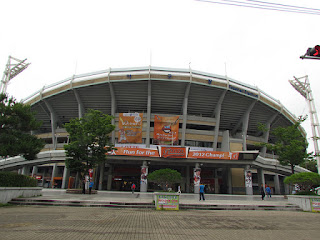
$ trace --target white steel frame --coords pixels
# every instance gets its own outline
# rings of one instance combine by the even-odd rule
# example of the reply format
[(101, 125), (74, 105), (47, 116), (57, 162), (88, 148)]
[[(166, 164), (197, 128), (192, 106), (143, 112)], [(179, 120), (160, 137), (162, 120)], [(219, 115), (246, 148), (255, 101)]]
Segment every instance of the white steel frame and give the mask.
[[(309, 108), (310, 117), (312, 133), (312, 137), (314, 144), (315, 156), (316, 156), (318, 172), (320, 175), (320, 158), (319, 153), (320, 155), (318, 141), (320, 136), (319, 123), (315, 105), (314, 100), (312, 93), (311, 88), (309, 81), (308, 76), (303, 76), (305, 77), (298, 78), (294, 77), (294, 80), (289, 80), (290, 84), (307, 100)], [(304, 82), (300, 81), (300, 79), (304, 79)]]
[(6, 93), (8, 84), (9, 84), (9, 81), (15, 77), (28, 67), (30, 64), (31, 63), (26, 63), (24, 62), (28, 59), (20, 60), (11, 56), (9, 56), (8, 59), (4, 73), (1, 81), (0, 88), (0, 93)]

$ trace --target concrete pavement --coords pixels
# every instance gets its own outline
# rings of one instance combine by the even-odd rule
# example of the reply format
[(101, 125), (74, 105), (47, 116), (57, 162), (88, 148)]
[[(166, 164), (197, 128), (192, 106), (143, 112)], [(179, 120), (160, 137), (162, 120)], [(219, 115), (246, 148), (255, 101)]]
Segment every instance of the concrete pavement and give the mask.
[(180, 240), (197, 239), (204, 240), (208, 239), (227, 240), (257, 239), (262, 240), (270, 239), (293, 240), (315, 240), (319, 238), (320, 214), (307, 212), (279, 211), (197, 211), (193, 210), (167, 211), (158, 211), (151, 209), (100, 208), (41, 206), (14, 206), (0, 208), (0, 240), (21, 239), (25, 240), (62, 239), (75, 240), (90, 239), (111, 239), (120, 240), (137, 239), (141, 240), (166, 239)]

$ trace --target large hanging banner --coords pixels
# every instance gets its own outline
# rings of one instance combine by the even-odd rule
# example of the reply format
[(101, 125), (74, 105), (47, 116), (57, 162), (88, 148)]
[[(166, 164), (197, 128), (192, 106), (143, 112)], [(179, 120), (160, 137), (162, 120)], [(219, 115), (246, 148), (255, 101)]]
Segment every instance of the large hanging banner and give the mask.
[(118, 143), (142, 143), (142, 131), (143, 113), (119, 113), (119, 128)]
[(153, 143), (156, 145), (178, 145), (179, 143), (179, 116), (168, 117), (164, 117), (157, 115), (155, 115), (154, 122), (154, 138)]

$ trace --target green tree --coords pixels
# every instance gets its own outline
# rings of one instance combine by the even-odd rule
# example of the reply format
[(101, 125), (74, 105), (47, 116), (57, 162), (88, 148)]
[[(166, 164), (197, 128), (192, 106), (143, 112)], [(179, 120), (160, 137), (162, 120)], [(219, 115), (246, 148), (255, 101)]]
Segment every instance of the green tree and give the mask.
[(158, 184), (163, 188), (161, 189), (166, 189), (166, 187), (164, 186), (169, 185), (171, 188), (174, 183), (178, 183), (182, 178), (180, 173), (176, 170), (175, 170), (167, 168), (165, 169), (161, 169), (154, 171), (148, 175), (148, 180), (152, 182), (154, 182)]
[(278, 127), (271, 132), (276, 138), (275, 144), (271, 144), (267, 143), (262, 145), (266, 146), (270, 150), (274, 151), (279, 157), (278, 159), (281, 165), (290, 165), (292, 174), (294, 174), (294, 167), (302, 163), (310, 156), (307, 152), (308, 143), (306, 139), (302, 134), (299, 129), (300, 125), (306, 118), (299, 117), (298, 121), (294, 124), (290, 126), (286, 127)]
[(316, 173), (312, 172), (302, 172), (300, 173), (293, 174), (290, 176), (288, 176), (284, 179), (284, 183), (287, 184), (292, 184), (290, 185), (298, 184), (300, 188), (301, 191), (308, 192), (315, 186), (316, 186), (320, 185), (320, 175)]
[(106, 160), (106, 153), (112, 149), (109, 139), (109, 135), (115, 128), (115, 126), (111, 124), (113, 117), (103, 113), (100, 111), (90, 109), (84, 117), (79, 119), (71, 119), (70, 122), (65, 124), (65, 128), (69, 134), (70, 143), (64, 146), (66, 153), (66, 167), (81, 174), (82, 179), (87, 174), (89, 169), (95, 168), (99, 163)]
[(35, 159), (37, 155), (44, 146), (44, 141), (31, 134), (31, 130), (32, 131), (39, 129), (42, 123), (36, 120), (35, 116), (35, 112), (32, 112), (30, 106), (16, 101), (13, 97), (9, 97), (5, 94), (0, 94), (0, 157), (4, 158), (13, 156), (22, 155), (25, 159), (30, 160)]
[(308, 169), (308, 170), (316, 173), (318, 172), (317, 165), (317, 160), (316, 160), (314, 155), (311, 155), (313, 156), (309, 156), (311, 157), (299, 165), (302, 167)]

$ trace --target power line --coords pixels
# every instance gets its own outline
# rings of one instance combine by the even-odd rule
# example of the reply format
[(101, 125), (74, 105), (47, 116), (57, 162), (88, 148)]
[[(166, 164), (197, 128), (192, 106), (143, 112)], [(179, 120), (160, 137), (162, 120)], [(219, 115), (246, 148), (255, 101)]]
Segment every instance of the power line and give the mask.
[(232, 5), (230, 6), (244, 7), (261, 9), (266, 10), (280, 11), (285, 12), (300, 13), (305, 14), (320, 15), (320, 9), (302, 7), (290, 5), (280, 4), (276, 3), (266, 2), (254, 0), (244, 0), (248, 2), (229, 0), (218, 0), (214, 1), (206, 0), (195, 0), (197, 1), (210, 3), (215, 4)]

